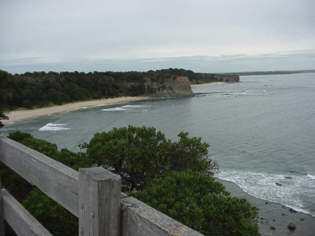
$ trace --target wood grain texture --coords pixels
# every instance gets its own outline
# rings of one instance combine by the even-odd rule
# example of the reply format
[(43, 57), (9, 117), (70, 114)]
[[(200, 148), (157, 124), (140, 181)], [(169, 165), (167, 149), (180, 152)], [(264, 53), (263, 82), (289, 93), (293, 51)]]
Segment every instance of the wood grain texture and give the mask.
[(80, 236), (120, 236), (120, 205), (121, 183), (121, 179), (119, 175), (114, 174), (109, 171), (99, 167), (95, 167), (93, 168), (84, 168), (79, 170), (79, 211), (80, 215), (79, 218), (79, 228)]
[(156, 236), (203, 236), (199, 232), (195, 231), (162, 213), (154, 209), (142, 202), (132, 197), (126, 197), (121, 200), (122, 218), (122, 236), (145, 236), (149, 235)]
[(78, 172), (50, 158), (43, 154), (29, 148), (6, 137), (0, 137), (0, 160), (6, 165), (39, 189), (68, 210), (74, 215), (78, 216)]
[(43, 227), (25, 208), (17, 201), (4, 189), (1, 190), (3, 201), (3, 208), (4, 218), (16, 233), (17, 235), (22, 236), (52, 236), (52, 234)]

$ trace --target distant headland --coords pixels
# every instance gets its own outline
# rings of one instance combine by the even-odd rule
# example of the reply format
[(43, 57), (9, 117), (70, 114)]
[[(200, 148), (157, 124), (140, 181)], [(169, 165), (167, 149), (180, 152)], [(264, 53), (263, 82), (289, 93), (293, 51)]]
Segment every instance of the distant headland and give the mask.
[(315, 69), (311, 69), (313, 70), (284, 70), (266, 71), (255, 71), (243, 72), (239, 72), (231, 73), (231, 74), (243, 76), (252, 75), (264, 75), (281, 74), (288, 74), (305, 73), (315, 73)]
[(127, 96), (175, 97), (188, 96), (192, 95), (191, 84), (195, 84), (215, 82), (239, 82), (239, 75), (220, 74), (196, 73), (190, 70), (178, 69), (166, 69), (161, 70), (142, 72), (91, 72), (87, 73), (81, 72), (28, 72), (21, 74), (8, 74), (5, 86), (6, 91), (10, 94), (5, 101), (4, 107), (8, 110), (23, 108), (36, 108), (57, 105), (79, 101)]
[(9, 119), (2, 123), (16, 122), (27, 119), (64, 112), (76, 110), (85, 107), (95, 106), (104, 104), (111, 105), (118, 103), (162, 97), (181, 97), (193, 95), (191, 84), (196, 84), (220, 82), (239, 82), (239, 75), (198, 73), (189, 70), (179, 69), (167, 69), (161, 70), (142, 72), (91, 72), (87, 73), (81, 72), (27, 72), (23, 74), (10, 74), (4, 71), (0, 71), (5, 77), (1, 86), (8, 95), (1, 106)]

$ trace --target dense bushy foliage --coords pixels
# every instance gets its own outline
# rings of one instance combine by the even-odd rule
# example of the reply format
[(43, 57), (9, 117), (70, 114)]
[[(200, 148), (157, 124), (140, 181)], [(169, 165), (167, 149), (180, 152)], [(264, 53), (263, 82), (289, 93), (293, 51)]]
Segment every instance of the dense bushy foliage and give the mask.
[[(8, 108), (24, 107), (29, 108), (47, 106), (53, 104), (61, 104), (76, 101), (111, 97), (124, 96), (132, 96), (144, 94), (143, 77), (140, 73), (130, 73), (123, 76), (118, 73), (105, 73), (95, 72), (93, 73), (65, 72), (58, 73), (54, 72), (44, 73), (46, 72), (37, 72), (29, 73), (10, 75), (8, 89), (13, 96), (7, 101)], [(138, 82), (133, 86), (127, 86), (122, 82), (132, 80), (132, 79)]]
[(253, 223), (254, 219), (257, 214), (257, 209), (251, 206), (247, 200), (231, 197), (229, 193), (225, 191), (225, 187), (211, 176), (204, 175), (200, 173), (188, 171), (186, 172), (171, 172), (163, 176), (153, 179), (149, 184), (147, 188), (142, 191), (129, 193), (133, 196), (183, 223), (208, 236), (255, 236), (259, 235), (257, 225)]
[(138, 189), (139, 190), (143, 189), (148, 181), (154, 177), (162, 174), (167, 171), (174, 170), (180, 171), (183, 170), (194, 170), (206, 174), (210, 174), (215, 167), (215, 163), (207, 158), (208, 150), (209, 145), (202, 142), (200, 138), (189, 138), (187, 133), (179, 133), (179, 141), (173, 141), (166, 139), (164, 134), (154, 128), (127, 126), (129, 127), (115, 128), (108, 132), (97, 133), (87, 145), (87, 156), (99, 164), (111, 169), (112, 171), (121, 175), (124, 188), (128, 190)]
[(54, 72), (34, 72), (32, 73), (28, 72), (23, 74), (8, 74), (8, 84), (6, 89), (12, 96), (6, 100), (5, 105), (7, 109), (14, 109), (20, 107), (30, 108), (47, 106), (54, 104), (60, 104), (84, 100), (124, 96), (133, 96), (142, 95), (149, 91), (145, 91), (145, 78), (148, 77), (152, 79), (166, 78), (168, 74), (158, 73), (134, 72), (95, 72), (91, 73), (75, 72), (62, 72), (58, 73)]

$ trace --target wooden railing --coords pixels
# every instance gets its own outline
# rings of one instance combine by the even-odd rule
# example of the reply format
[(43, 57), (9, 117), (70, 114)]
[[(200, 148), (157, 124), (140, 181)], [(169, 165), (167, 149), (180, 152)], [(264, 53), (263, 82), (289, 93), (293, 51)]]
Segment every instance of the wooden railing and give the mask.
[[(201, 236), (201, 234), (167, 216), (136, 199), (128, 196), (121, 192), (121, 180), (120, 176), (112, 173), (100, 167), (87, 168), (83, 168), (76, 171), (50, 158), (43, 154), (29, 148), (6, 137), (0, 137), (0, 161), (13, 170), (33, 185), (37, 187), (51, 198), (61, 205), (74, 215), (79, 218), (79, 235), (82, 236), (152, 236), (162, 236), (166, 235), (179, 236)], [(4, 236), (4, 222), (6, 221), (17, 234), (26, 236), (35, 235), (45, 236), (52, 235), (18, 202), (14, 198), (6, 189), (2, 188), (0, 183), (0, 236)]]

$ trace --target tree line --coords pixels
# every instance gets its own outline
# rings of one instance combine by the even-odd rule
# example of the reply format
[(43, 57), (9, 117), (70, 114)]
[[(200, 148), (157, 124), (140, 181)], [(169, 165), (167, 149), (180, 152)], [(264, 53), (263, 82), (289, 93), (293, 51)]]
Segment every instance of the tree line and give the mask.
[(11, 74), (0, 70), (0, 88), (1, 92), (0, 99), (1, 105), (0, 109), (5, 109), (10, 110), (20, 108), (31, 108), (42, 107), (52, 105), (58, 105), (71, 102), (94, 99), (115, 97), (122, 96), (134, 96), (150, 94), (150, 89), (145, 86), (145, 82), (149, 79), (155, 82), (162, 83), (165, 79), (178, 76), (186, 76), (193, 83), (214, 82), (223, 80), (225, 75), (195, 73), (191, 70), (177, 69), (170, 69), (142, 72), (91, 72), (87, 73), (79, 72), (37, 72), (28, 72), (21, 74)]

